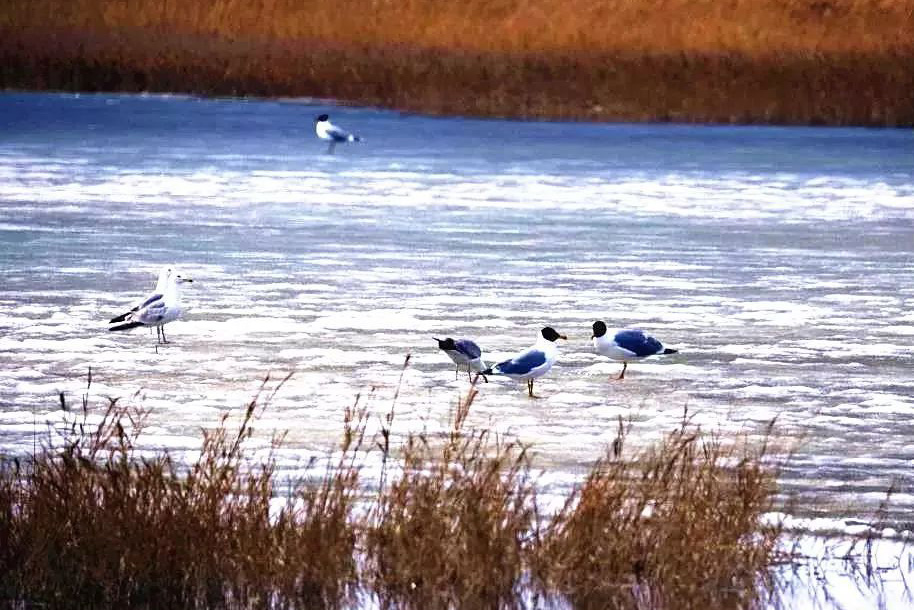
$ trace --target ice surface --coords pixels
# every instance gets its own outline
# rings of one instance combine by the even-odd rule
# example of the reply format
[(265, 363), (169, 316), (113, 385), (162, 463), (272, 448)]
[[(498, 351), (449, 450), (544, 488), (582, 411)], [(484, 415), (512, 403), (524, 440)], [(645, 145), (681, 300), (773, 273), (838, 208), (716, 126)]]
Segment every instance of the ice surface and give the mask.
[[(438, 349), (431, 336), (472, 337), (490, 362), (529, 346), (545, 324), (567, 335), (556, 368), (535, 383), (542, 400), (528, 400), (524, 385), (494, 377), (482, 386), (469, 420), (531, 441), (558, 488), (570, 485), (606, 448), (620, 416), (633, 422), (632, 442), (645, 444), (674, 427), (686, 406), (703, 428), (758, 435), (774, 417), (784, 438), (777, 447), (795, 455), (784, 470), (783, 489), (834, 518), (869, 514), (894, 480), (900, 490), (889, 512), (900, 522), (913, 506), (914, 368), (914, 160), (909, 133), (895, 131), (563, 124), (437, 119), (350, 108), (330, 109), (368, 141), (327, 154), (311, 132), (311, 115), (322, 109), (305, 105), (171, 97), (0, 95), (0, 109), (6, 123), (0, 148), (0, 445), (30, 451), (35, 431), (59, 422), (57, 391), (79, 400), (93, 370), (92, 400), (104, 405), (107, 394), (142, 403), (151, 410), (149, 448), (191, 449), (224, 412), (239, 413), (266, 375), (295, 374), (273, 400), (262, 428), (289, 429), (290, 473), (337, 443), (343, 412), (358, 396), (378, 416), (389, 411), (397, 388), (395, 431), (442, 430), (467, 381)], [(151, 289), (159, 265), (173, 263), (196, 280), (183, 291), (189, 313), (166, 329), (172, 344), (156, 349), (151, 332), (107, 333), (105, 321)], [(680, 353), (630, 365), (624, 381), (614, 380), (622, 366), (595, 355), (589, 341), (595, 318), (615, 327), (641, 327)]]

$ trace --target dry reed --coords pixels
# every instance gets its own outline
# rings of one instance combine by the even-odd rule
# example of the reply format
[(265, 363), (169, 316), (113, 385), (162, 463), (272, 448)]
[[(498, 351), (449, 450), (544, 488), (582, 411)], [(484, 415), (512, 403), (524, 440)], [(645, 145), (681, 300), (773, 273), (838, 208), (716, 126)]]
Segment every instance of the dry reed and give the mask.
[(476, 394), (475, 386), (456, 408), (451, 432), (443, 439), (433, 439), (424, 434), (410, 434), (401, 451), (396, 477), (381, 491), (369, 517), (365, 538), (368, 578), (383, 607), (427, 609), (466, 607), (493, 608), (518, 606), (526, 559), (526, 540), (535, 524), (535, 490), (531, 477), (527, 448), (516, 441), (504, 441), (487, 430), (465, 430), (466, 418)]
[(554, 589), (567, 595), (577, 608), (747, 608), (763, 606), (761, 593), (774, 590), (773, 573), (769, 571), (781, 533), (779, 526), (760, 526), (759, 516), (772, 509), (774, 478), (762, 465), (765, 455), (765, 443), (757, 449), (727, 447), (714, 437), (700, 434), (684, 415), (681, 425), (658, 444), (629, 459), (622, 456), (627, 431), (620, 420), (616, 441), (541, 534), (534, 570), (545, 590)]
[(727, 3), (689, 0), (566, 2), (555, 0), (472, 0), (468, 2), (349, 0), (331, 3), (303, 0), (157, 2), (153, 0), (12, 0), (0, 6), (0, 87), (79, 90), (176, 91), (210, 94), (315, 96), (435, 113), (589, 119), (886, 125), (914, 125), (914, 0), (736, 0)]
[[(535, 597), (565, 597), (574, 607), (663, 608), (749, 607), (772, 589), (778, 531), (759, 522), (774, 497), (774, 470), (765, 463), (765, 444), (730, 448), (687, 422), (656, 446), (628, 457), (624, 448), (628, 432), (622, 427), (610, 450), (554, 515), (539, 509), (536, 497), (541, 492), (527, 445), (467, 424), (477, 388), (456, 404), (448, 434), (412, 433), (399, 442), (391, 440), (396, 398), (376, 435), (365, 437), (369, 411), (359, 400), (344, 413), (342, 443), (323, 475), (279, 492), (274, 456), (283, 439), (275, 436), (269, 452), (250, 445), (254, 424), (271, 397), (266, 381), (235, 426), (225, 417), (215, 429), (204, 433), (200, 456), (187, 465), (164, 452), (140, 452), (145, 411), (112, 400), (94, 415), (87, 397), (75, 413), (61, 397), (69, 422), (61, 443), (49, 443), (28, 459), (0, 456), (0, 605), (34, 604), (63, 608), (351, 608), (370, 596), (385, 608), (526, 607)], [(360, 472), (370, 453), (379, 451), (383, 464), (380, 479), (362, 482)]]
[[(225, 416), (217, 429), (204, 432), (200, 457), (188, 466), (178, 464), (166, 451), (150, 457), (136, 448), (146, 413), (111, 399), (97, 424), (91, 425), (85, 398), (81, 417), (73, 417), (61, 447), (49, 446), (26, 462), (5, 459), (0, 474), (0, 539), (5, 543), (0, 554), (0, 600), (20, 600), (56, 608), (146, 607), (153, 608), (301, 607), (306, 608), (339, 607), (348, 597), (355, 579), (354, 534), (349, 520), (355, 476), (345, 463), (330, 471), (319, 485), (296, 492), (273, 519), (269, 507), (275, 493), (273, 453), (259, 461), (248, 459), (245, 446), (252, 433), (252, 423), (271, 396), (264, 393), (268, 380), (246, 408), (238, 429), (231, 431)], [(282, 593), (282, 605), (272, 605), (277, 591)], [(62, 408), (69, 409), (61, 395)]]

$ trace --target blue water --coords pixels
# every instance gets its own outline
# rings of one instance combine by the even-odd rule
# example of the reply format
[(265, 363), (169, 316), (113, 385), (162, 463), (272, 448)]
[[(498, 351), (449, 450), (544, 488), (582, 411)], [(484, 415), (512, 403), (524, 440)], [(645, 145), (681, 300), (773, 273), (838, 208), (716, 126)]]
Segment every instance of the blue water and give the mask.
[[(674, 426), (686, 407), (704, 429), (758, 435), (776, 418), (777, 452), (790, 456), (780, 481), (791, 512), (834, 520), (870, 515), (894, 481), (893, 525), (906, 530), (914, 496), (914, 151), (914, 134), (906, 130), (582, 124), (433, 118), (301, 101), (208, 100), (163, 96), (7, 94), (0, 97), (0, 444), (9, 451), (30, 451), (37, 431), (61, 421), (56, 391), (81, 397), (91, 365), (93, 401), (117, 395), (148, 407), (147, 444), (179, 451), (199, 446), (199, 432), (245, 403), (266, 373), (295, 373), (265, 414), (263, 445), (274, 428), (290, 430), (281, 467), (294, 474), (335, 445), (344, 408), (360, 393), (377, 413), (387, 413), (398, 384), (396, 431), (445, 428), (455, 399), (467, 387), (430, 337), (473, 337), (493, 362), (529, 345), (545, 324), (567, 335), (557, 366), (536, 384), (541, 400), (528, 400), (524, 385), (492, 378), (474, 404), (471, 424), (492, 426), (531, 442), (557, 490), (574, 483), (612, 439), (619, 416), (633, 421), (633, 446), (653, 441)], [(108, 333), (105, 322), (152, 288), (158, 267), (171, 262), (196, 281), (182, 292), (189, 313), (167, 328), (172, 344), (156, 349), (150, 332)], [(614, 327), (639, 326), (680, 353), (630, 365), (624, 381), (614, 381), (621, 366), (597, 356), (588, 342), (596, 318)], [(366, 139), (328, 155), (313, 133), (312, 118), (322, 112)], [(413, 360), (399, 381), (405, 354)]]

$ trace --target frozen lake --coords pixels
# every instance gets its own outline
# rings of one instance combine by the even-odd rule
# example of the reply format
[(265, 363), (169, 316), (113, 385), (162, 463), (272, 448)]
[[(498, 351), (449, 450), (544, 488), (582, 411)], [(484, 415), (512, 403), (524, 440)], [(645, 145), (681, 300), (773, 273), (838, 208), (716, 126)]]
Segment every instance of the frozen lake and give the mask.
[[(524, 386), (502, 378), (482, 385), (471, 419), (531, 441), (558, 488), (579, 478), (613, 437), (618, 416), (633, 420), (633, 440), (648, 443), (675, 425), (686, 406), (706, 430), (759, 432), (775, 417), (781, 447), (794, 453), (782, 477), (783, 491), (797, 500), (793, 512), (835, 519), (869, 516), (894, 480), (894, 526), (906, 530), (914, 500), (914, 137), (910, 130), (825, 129), (542, 123), (427, 118), (390, 112), (281, 101), (202, 100), (182, 97), (82, 95), (0, 94), (0, 445), (11, 451), (31, 451), (35, 429), (59, 420), (58, 389), (79, 399), (92, 366), (94, 396), (134, 396), (151, 410), (148, 443), (180, 450), (199, 446), (199, 431), (248, 401), (266, 372), (295, 374), (275, 400), (260, 428), (290, 430), (282, 467), (294, 472), (335, 445), (344, 408), (361, 392), (379, 414), (388, 411), (406, 353), (413, 354), (398, 399), (396, 426), (400, 431), (446, 426), (449, 411), (466, 384), (430, 337), (474, 337), (492, 361), (529, 345), (544, 324), (567, 335), (557, 367), (536, 385), (542, 400), (528, 400)], [(183, 291), (190, 313), (167, 329), (172, 344), (154, 350), (154, 333), (106, 333), (106, 320), (152, 288), (158, 267), (171, 262), (196, 280)], [(611, 381), (621, 367), (592, 353), (590, 324), (598, 318), (615, 327), (639, 326), (681, 353), (631, 365), (622, 382)], [(312, 118), (321, 112), (367, 139), (328, 155), (313, 133)]]

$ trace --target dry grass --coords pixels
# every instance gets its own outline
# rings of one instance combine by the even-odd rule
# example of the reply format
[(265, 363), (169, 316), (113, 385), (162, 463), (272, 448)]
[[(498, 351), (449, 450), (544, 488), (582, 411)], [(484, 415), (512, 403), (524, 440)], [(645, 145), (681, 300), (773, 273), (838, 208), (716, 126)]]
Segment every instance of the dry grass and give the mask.
[(0, 86), (80, 90), (185, 91), (201, 93), (317, 96), (429, 112), (505, 116), (603, 119), (899, 125), (914, 125), (914, 0), (688, 0), (626, 1), (494, 0), (446, 3), (435, 0), (342, 0), (332, 3), (302, 0), (160, 2), (156, 0), (9, 0), (0, 9)]
[(574, 600), (576, 608), (747, 608), (764, 606), (758, 593), (774, 589), (773, 574), (768, 571), (781, 533), (778, 527), (760, 527), (758, 516), (772, 509), (774, 479), (762, 465), (765, 449), (725, 447), (717, 438), (700, 435), (684, 416), (681, 427), (668, 435), (661, 443), (632, 458), (622, 458), (626, 432), (620, 421), (618, 436), (607, 456), (600, 460), (543, 533), (536, 556), (535, 572), (546, 589), (556, 589)]
[(466, 607), (493, 608), (518, 606), (526, 561), (527, 539), (536, 524), (535, 488), (531, 479), (527, 448), (516, 442), (495, 438), (490, 431), (466, 431), (464, 426), (476, 389), (458, 404), (453, 420), (453, 428), (446, 439), (433, 440), (424, 434), (410, 435), (402, 449), (395, 478), (381, 490), (368, 521), (365, 537), (368, 579), (384, 607), (425, 609)]
[(275, 497), (273, 455), (259, 461), (247, 460), (245, 446), (258, 412), (270, 398), (262, 392), (246, 408), (237, 430), (231, 432), (225, 417), (217, 429), (204, 433), (200, 457), (188, 466), (178, 465), (166, 451), (151, 457), (139, 453), (136, 442), (142, 433), (145, 412), (111, 400), (97, 424), (91, 425), (86, 401), (81, 415), (73, 418), (62, 448), (48, 447), (26, 463), (4, 460), (0, 478), (0, 541), (0, 600), (21, 600), (56, 608), (93, 608), (128, 607), (177, 608), (266, 607), (272, 595), (281, 591), (284, 607), (318, 608), (339, 606), (347, 599), (355, 579), (354, 532), (349, 517), (356, 474), (344, 464), (328, 472), (325, 481), (294, 494), (276, 518), (270, 517), (270, 502)]
[(465, 0), (456, 4), (432, 0), (340, 0), (330, 3), (313, 0), (264, 0), (256, 3), (233, 0), (186, 0), (179, 2), (141, 0), (11, 0), (0, 11), (0, 25), (36, 25), (96, 30), (141, 28), (153, 31), (216, 35), (230, 39), (308, 40), (347, 46), (385, 46), (393, 43), (416, 47), (485, 52), (571, 51), (696, 52), (702, 53), (737, 52), (760, 54), (791, 51), (816, 52), (872, 52), (911, 48), (914, 4), (911, 0), (657, 0), (531, 0)]
[[(626, 456), (624, 427), (608, 452), (555, 514), (540, 510), (528, 446), (467, 425), (476, 389), (455, 406), (450, 433), (439, 437), (417, 432), (396, 443), (391, 437), (393, 405), (378, 435), (365, 437), (369, 411), (357, 403), (344, 414), (342, 444), (322, 477), (298, 484), (283, 502), (273, 455), (283, 438), (275, 437), (268, 453), (250, 445), (253, 426), (271, 396), (266, 383), (235, 426), (224, 418), (217, 428), (204, 434), (200, 456), (187, 466), (165, 452), (143, 453), (138, 450), (145, 413), (112, 400), (95, 416), (87, 401), (71, 417), (64, 444), (48, 445), (26, 461), (0, 455), (0, 599), (64, 608), (128, 607), (171, 608), (350, 608), (369, 595), (386, 608), (526, 607), (534, 597), (564, 597), (576, 608), (749, 608), (774, 589), (773, 574), (779, 530), (761, 526), (759, 518), (772, 502), (775, 472), (765, 462), (765, 445), (726, 446), (684, 420), (681, 427), (651, 449)], [(385, 464), (379, 480), (361, 481), (360, 470), (372, 452)]]

